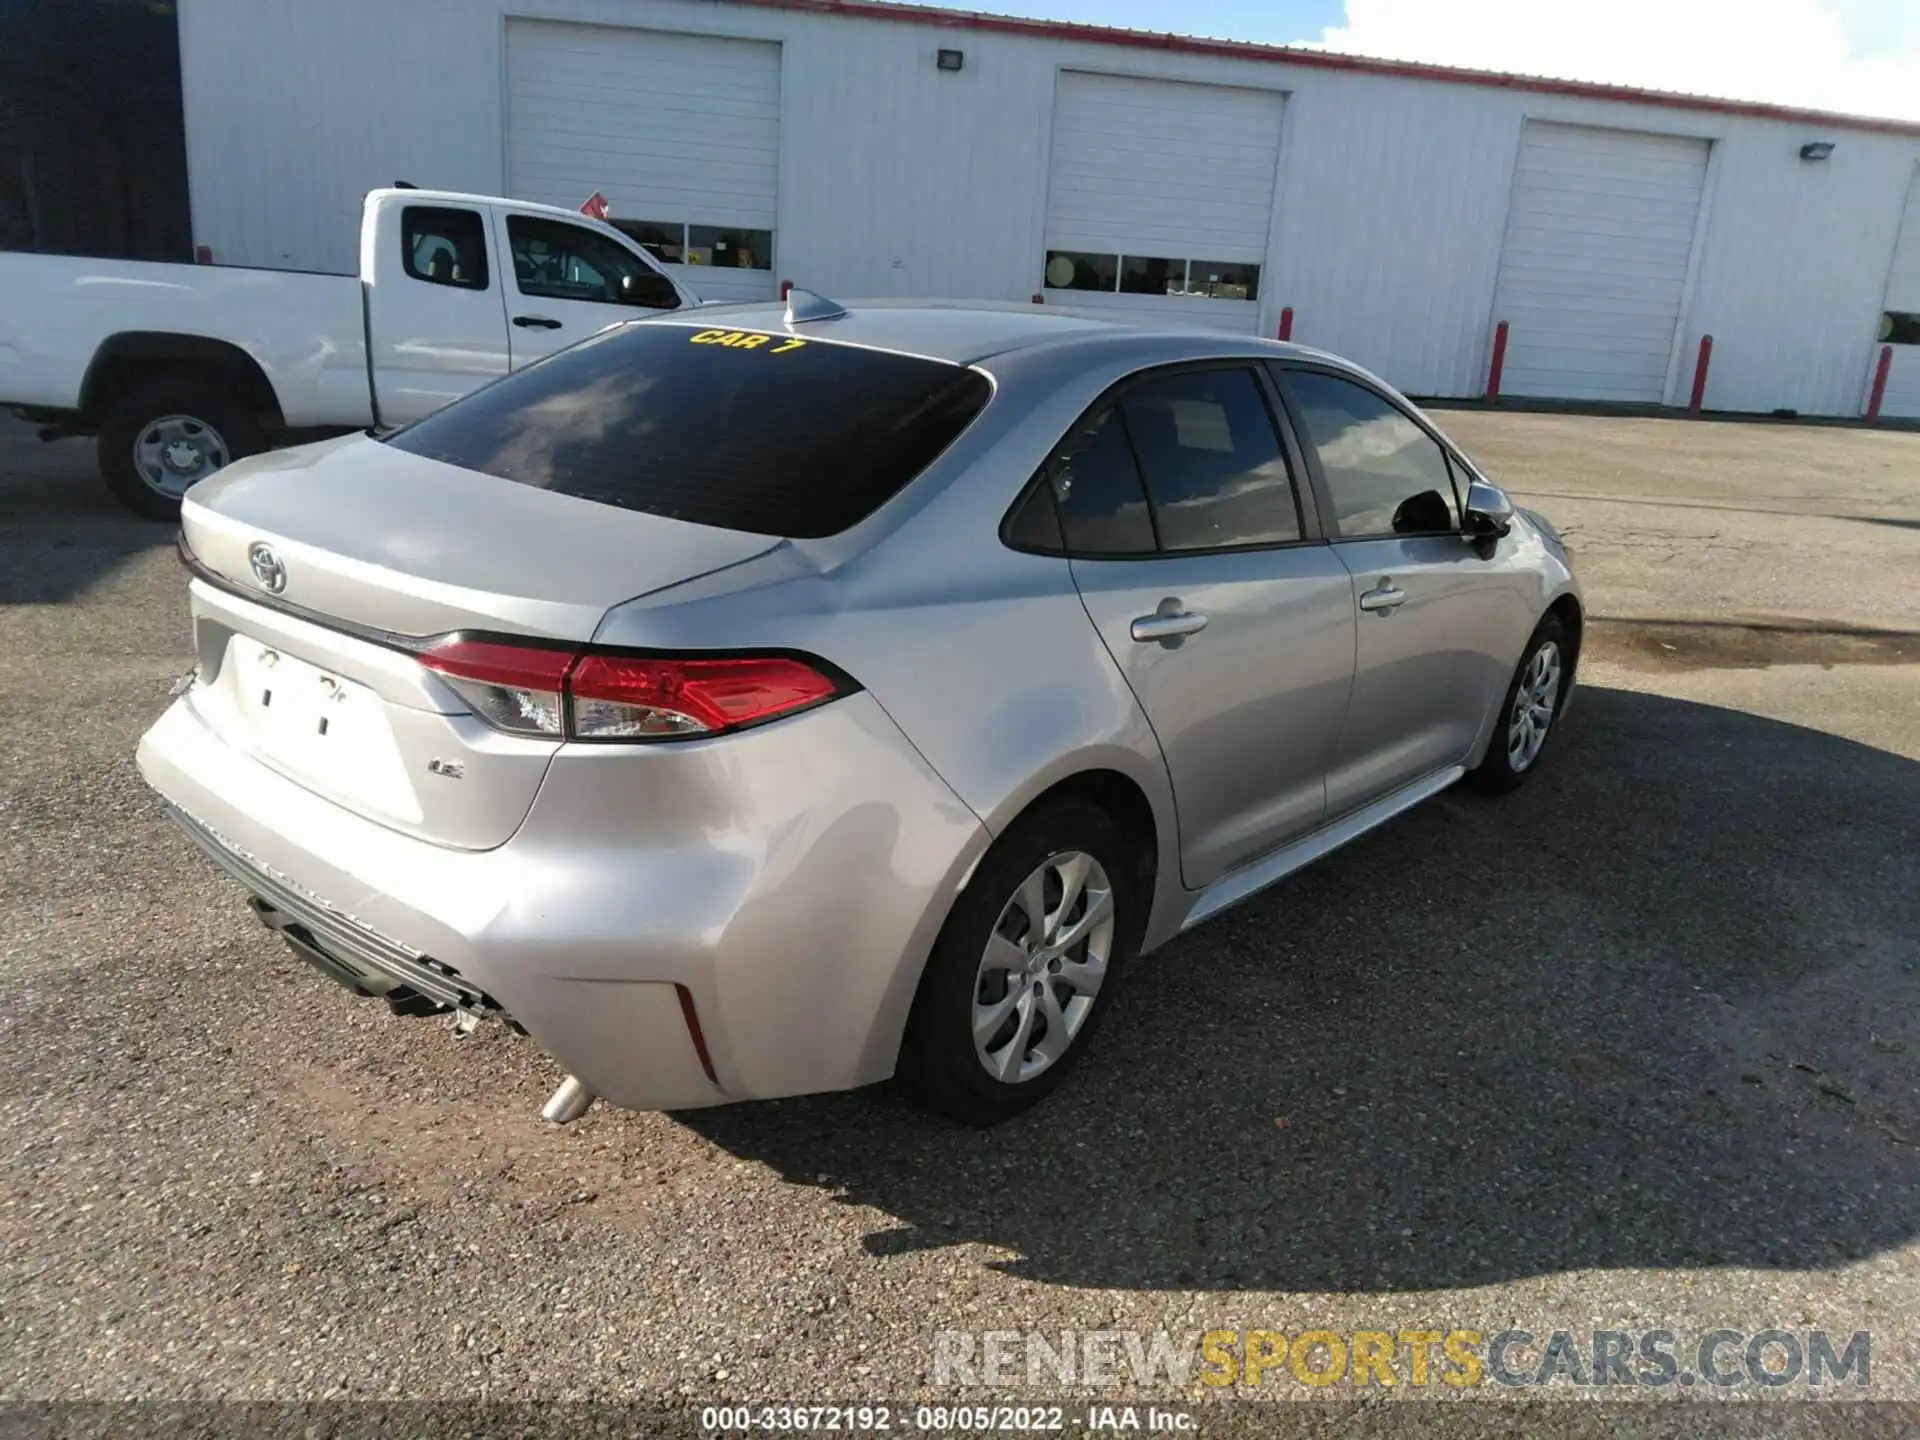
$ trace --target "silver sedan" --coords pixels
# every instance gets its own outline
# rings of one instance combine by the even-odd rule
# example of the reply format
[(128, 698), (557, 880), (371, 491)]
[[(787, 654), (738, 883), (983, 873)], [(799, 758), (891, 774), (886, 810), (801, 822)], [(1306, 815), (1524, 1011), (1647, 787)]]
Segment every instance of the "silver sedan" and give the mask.
[(999, 1121), (1044, 1097), (1088, 1048), (1129, 960), (1464, 778), (1486, 792), (1512, 789), (1538, 765), (1573, 686), (1584, 614), (1577, 584), (1552, 526), (1508, 501), (1418, 409), (1378, 379), (1328, 354), (1249, 338), (1133, 328), (1034, 309), (874, 304), (847, 310), (798, 291), (792, 301), (615, 327), (387, 437), (358, 436), (241, 461), (188, 492), (182, 520), (198, 666), (138, 749), (141, 769), (185, 831), (247, 888), (257, 915), (330, 977), (401, 1012), (509, 1021), (541, 1043), (567, 1075), (545, 1112), (564, 1122), (595, 1098), (662, 1110), (852, 1087), (899, 1075), (931, 1107), (969, 1123)]

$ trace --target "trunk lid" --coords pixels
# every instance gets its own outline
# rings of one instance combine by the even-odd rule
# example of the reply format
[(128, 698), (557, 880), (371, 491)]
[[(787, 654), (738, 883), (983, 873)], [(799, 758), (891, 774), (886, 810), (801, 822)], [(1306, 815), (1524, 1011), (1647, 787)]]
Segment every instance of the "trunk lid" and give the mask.
[[(778, 540), (617, 509), (456, 468), (357, 436), (247, 460), (192, 489), (182, 509), (182, 537), (204, 575), (191, 586), (198, 671), (189, 702), (223, 739), (308, 789), (382, 824), (446, 846), (481, 850), (504, 843), (524, 819), (558, 741), (502, 734), (479, 721), (456, 692), (417, 663), (408, 640), (462, 630), (587, 642), (611, 606), (765, 554)], [(257, 546), (271, 553), (256, 570)]]

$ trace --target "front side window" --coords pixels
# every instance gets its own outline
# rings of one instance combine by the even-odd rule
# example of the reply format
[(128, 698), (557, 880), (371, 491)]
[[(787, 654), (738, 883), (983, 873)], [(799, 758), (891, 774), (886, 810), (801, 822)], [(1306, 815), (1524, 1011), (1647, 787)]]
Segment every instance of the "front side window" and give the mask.
[(1299, 413), (1303, 442), (1316, 452), (1331, 498), (1340, 540), (1453, 532), (1457, 528), (1454, 494), (1448, 462), (1438, 442), (1382, 396), (1354, 382), (1320, 372), (1290, 370), (1285, 374), (1288, 393)]
[(1117, 404), (1144, 475), (1162, 550), (1176, 552), (1289, 543), (1302, 538), (1299, 510), (1278, 432), (1254, 371), (1236, 367), (1179, 371), (1138, 381), (1122, 392)]
[(670, 282), (608, 236), (565, 222), (518, 215), (508, 217), (507, 229), (518, 291), (530, 297), (589, 302), (650, 309), (677, 309), (679, 300)]
[(403, 267), (408, 277), (433, 284), (480, 291), (488, 289), (487, 248), (482, 218), (478, 211), (446, 207), (407, 206), (402, 209), (401, 230)]
[(814, 339), (669, 322), (620, 325), (485, 386), (387, 439), (394, 448), (503, 479), (625, 509), (755, 534), (813, 539), (841, 532), (903, 489), (950, 445), (988, 401), (992, 386), (983, 373), (958, 365)]

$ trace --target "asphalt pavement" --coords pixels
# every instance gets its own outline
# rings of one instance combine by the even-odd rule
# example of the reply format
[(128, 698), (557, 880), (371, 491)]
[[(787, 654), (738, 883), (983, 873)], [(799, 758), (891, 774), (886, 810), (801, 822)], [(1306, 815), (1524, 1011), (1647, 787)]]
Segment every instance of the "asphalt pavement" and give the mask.
[[(0, 1399), (581, 1399), (698, 1402), (955, 1398), (931, 1384), (934, 1331), (1477, 1330), (1870, 1331), (1871, 1398), (1920, 1400), (1920, 669), (1909, 632), (1920, 630), (1920, 434), (1458, 412), (1441, 420), (1524, 499), (1564, 520), (1599, 616), (1578, 700), (1533, 781), (1502, 801), (1451, 792), (1131, 967), (1095, 1053), (1045, 1107), (991, 1133), (946, 1127), (880, 1090), (667, 1116), (596, 1110), (562, 1131), (536, 1115), (558, 1072), (526, 1039), (395, 1017), (320, 980), (250, 919), (238, 891), (169, 830), (131, 765), (132, 746), (192, 657), (169, 532), (120, 515), (93, 475), (87, 446), (0, 431)], [(1481, 1409), (1461, 1432), (1554, 1433), (1580, 1408)], [(1142, 1392), (1040, 1382), (1008, 1393), (1072, 1402)], [(1723, 1422), (1689, 1404), (1673, 1433), (1705, 1433)], [(1334, 1391), (1242, 1388), (1252, 1405)], [(1897, 1414), (1858, 1412), (1859, 1433), (1893, 1433)]]

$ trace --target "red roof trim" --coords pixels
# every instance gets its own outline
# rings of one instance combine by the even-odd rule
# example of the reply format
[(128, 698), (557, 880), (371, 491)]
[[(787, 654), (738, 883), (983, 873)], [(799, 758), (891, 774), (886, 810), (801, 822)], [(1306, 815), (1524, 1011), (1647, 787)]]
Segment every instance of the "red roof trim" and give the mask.
[(1367, 58), (1316, 50), (1133, 30), (1071, 22), (1040, 20), (947, 9), (887, 0), (727, 0), (735, 4), (1000, 33), (1247, 60), (1263, 60), (1299, 66), (1654, 106), (1809, 124), (1920, 138), (1920, 122), (1845, 114), (1763, 103), (1435, 65)]

